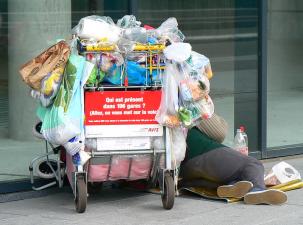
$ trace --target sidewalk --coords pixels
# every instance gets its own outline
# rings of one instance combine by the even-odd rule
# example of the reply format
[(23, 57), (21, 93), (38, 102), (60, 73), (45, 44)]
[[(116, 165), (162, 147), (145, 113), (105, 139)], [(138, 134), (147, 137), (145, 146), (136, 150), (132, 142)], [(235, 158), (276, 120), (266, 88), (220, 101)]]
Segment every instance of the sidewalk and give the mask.
[[(121, 189), (107, 189), (98, 194), (89, 198), (86, 212), (83, 214), (77, 214), (74, 209), (73, 194), (69, 191), (53, 194), (43, 197), (12, 202), (0, 203), (0, 224), (3, 225), (41, 225), (45, 224), (50, 225), (67, 224), (65, 225), (88, 224), (146, 225), (144, 224), (167, 225), (171, 224), (176, 225), (184, 224), (189, 225), (220, 225), (224, 224), (231, 225), (235, 224), (248, 225), (252, 224), (281, 225), (303, 224), (303, 189), (287, 192), (288, 196), (288, 202), (282, 206), (252, 205), (246, 205), (242, 202), (229, 204), (221, 202), (208, 200), (194, 196), (183, 196), (175, 198), (175, 204), (173, 209), (169, 211), (163, 209), (160, 196), (155, 194), (135, 192)], [(298, 158), (281, 159), (296, 167), (303, 175), (303, 157)], [(264, 163), (267, 170), (280, 159), (274, 161), (271, 160)]]

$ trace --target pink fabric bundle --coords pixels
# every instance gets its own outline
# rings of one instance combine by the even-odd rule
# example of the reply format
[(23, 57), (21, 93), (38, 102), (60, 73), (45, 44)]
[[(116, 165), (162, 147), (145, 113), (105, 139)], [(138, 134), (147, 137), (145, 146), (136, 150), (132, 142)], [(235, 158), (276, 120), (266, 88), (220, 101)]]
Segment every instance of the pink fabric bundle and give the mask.
[[(150, 155), (140, 155), (136, 156), (113, 156), (111, 167), (107, 164), (91, 165), (88, 166), (88, 182), (99, 182), (108, 180), (115, 181), (113, 180), (125, 179), (132, 180), (145, 179), (149, 177), (152, 165), (152, 160)], [(130, 171), (128, 170), (131, 165)], [(109, 168), (110, 172), (108, 173)]]

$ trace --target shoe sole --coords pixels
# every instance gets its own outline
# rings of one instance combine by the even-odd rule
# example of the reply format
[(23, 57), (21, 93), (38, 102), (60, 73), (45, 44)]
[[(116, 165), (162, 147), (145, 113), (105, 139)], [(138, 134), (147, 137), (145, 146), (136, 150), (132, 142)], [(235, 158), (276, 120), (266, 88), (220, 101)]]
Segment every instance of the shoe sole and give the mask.
[(266, 191), (254, 192), (248, 193), (248, 194), (244, 196), (244, 202), (247, 204), (251, 204), (255, 205), (259, 204), (278, 205), (285, 203), (287, 200), (287, 195), (283, 192), (279, 190), (264, 190)]
[(253, 185), (251, 182), (247, 181), (240, 181), (232, 185), (227, 185), (219, 186), (217, 189), (217, 194), (218, 196), (223, 198), (225, 197), (242, 198), (250, 191), (253, 186)]

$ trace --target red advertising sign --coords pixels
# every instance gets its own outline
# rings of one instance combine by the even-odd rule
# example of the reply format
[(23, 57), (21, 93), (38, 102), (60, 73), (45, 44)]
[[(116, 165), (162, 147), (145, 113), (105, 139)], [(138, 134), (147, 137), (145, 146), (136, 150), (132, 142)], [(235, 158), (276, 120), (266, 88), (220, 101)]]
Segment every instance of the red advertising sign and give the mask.
[(91, 92), (85, 92), (85, 126), (104, 125), (117, 125), (140, 124), (158, 124), (155, 120), (155, 116), (159, 107), (161, 99), (161, 89), (156, 91), (113, 91)]

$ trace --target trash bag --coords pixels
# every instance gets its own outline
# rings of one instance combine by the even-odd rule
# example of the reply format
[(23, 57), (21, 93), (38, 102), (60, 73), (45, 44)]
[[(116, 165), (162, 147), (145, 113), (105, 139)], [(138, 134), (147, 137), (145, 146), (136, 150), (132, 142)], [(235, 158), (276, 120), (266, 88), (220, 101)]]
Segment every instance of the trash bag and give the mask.
[(114, 44), (119, 40), (122, 31), (121, 28), (116, 25), (110, 17), (91, 15), (93, 16), (88, 16), (83, 18), (79, 21), (78, 25), (73, 28), (73, 33), (77, 35), (79, 37), (83, 39), (91, 39), (100, 40), (107, 43)]
[(105, 74), (104, 81), (105, 82), (115, 85), (134, 85), (132, 86), (141, 85), (145, 85), (146, 83), (146, 69), (139, 64), (139, 63), (132, 61), (126, 61), (125, 66), (125, 70), (122, 71), (120, 67), (115, 68), (114, 72), (108, 73)]
[(133, 15), (126, 15), (124, 16), (120, 19), (117, 21), (117, 26), (121, 28), (127, 28), (140, 27), (141, 23), (140, 21), (137, 21), (135, 16)]
[(81, 84), (82, 74), (84, 66), (85, 61), (84, 57), (77, 55), (71, 55), (69, 59), (64, 73), (63, 80), (60, 86), (58, 93), (52, 106), (47, 108), (39, 107), (37, 114), (41, 121), (43, 122), (41, 130), (43, 135), (46, 140), (53, 144), (62, 145), (66, 143), (73, 138), (81, 134), (81, 130), (83, 126), (83, 112), (81, 94)]
[(170, 18), (169, 18), (160, 25), (155, 31), (159, 38), (162, 39), (167, 39), (171, 42), (183, 42), (185, 38), (184, 34), (178, 29), (178, 23), (176, 19), (177, 18), (172, 17)]
[(146, 29), (142, 27), (131, 27), (133, 28), (128, 28), (124, 30), (123, 34), (123, 38), (124, 38), (131, 41), (141, 43), (147, 43), (148, 38)]
[(211, 67), (210, 60), (206, 57), (192, 50), (190, 58), (187, 61), (190, 65), (192, 69), (193, 77), (195, 73), (197, 77), (203, 75), (207, 77), (209, 79), (211, 79), (213, 75)]
[(163, 85), (160, 105), (155, 118), (161, 125), (173, 128), (173, 127), (177, 127), (181, 125), (178, 115), (178, 110), (179, 106), (178, 101), (178, 85), (174, 76), (174, 65), (171, 63), (167, 62), (163, 77)]
[(176, 127), (178, 128), (169, 128), (169, 132), (170, 136), (169, 137), (169, 143), (171, 148), (172, 154), (172, 168), (178, 168), (183, 160), (184, 160), (186, 151), (186, 138), (182, 128), (180, 127)]
[(140, 64), (136, 62), (132, 61), (127, 61), (126, 64), (126, 74), (128, 82), (128, 85), (144, 85), (146, 82), (146, 70), (144, 67), (140, 66)]
[(181, 63), (188, 59), (191, 55), (191, 50), (192, 48), (190, 44), (186, 43), (173, 43), (164, 49), (163, 52), (166, 58), (170, 60), (172, 60), (178, 63)]

